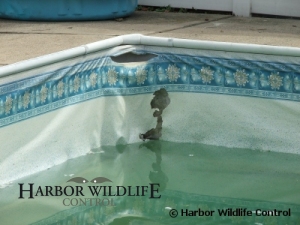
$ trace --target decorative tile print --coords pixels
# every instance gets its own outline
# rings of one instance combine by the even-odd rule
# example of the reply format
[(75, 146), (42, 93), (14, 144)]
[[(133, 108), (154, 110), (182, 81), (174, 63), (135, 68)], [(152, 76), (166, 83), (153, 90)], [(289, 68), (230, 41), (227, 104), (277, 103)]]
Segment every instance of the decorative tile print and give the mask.
[(294, 74), (288, 74), (284, 75), (283, 73), (283, 86), (284, 90), (288, 92), (292, 92), (293, 75)]
[(262, 72), (260, 75), (259, 79), (260, 83), (260, 87), (263, 89), (265, 89), (269, 87), (269, 83), (268, 76)]
[(147, 70), (148, 74), (148, 76), (147, 80), (150, 85), (152, 85), (156, 83), (156, 72), (155, 68), (151, 65), (149, 69)]
[(11, 96), (12, 95), (7, 95), (6, 98), (5, 104), (4, 108), (5, 112), (6, 115), (10, 114), (12, 109), (13, 104), (13, 100)]
[(190, 72), (191, 76), (191, 80), (194, 82), (197, 82), (201, 80), (201, 78), (199, 72), (194, 68), (192, 68)]
[(165, 70), (162, 66), (158, 66), (157, 71), (158, 82), (162, 84), (164, 83), (168, 83), (167, 78), (168, 78), (165, 72), (166, 68)]
[(271, 89), (275, 90), (279, 90), (279, 89), (282, 85), (282, 78), (283, 77), (279, 76), (279, 72), (275, 73), (271, 73), (271, 74), (268, 79), (269, 79), (269, 84), (270, 82)]
[(180, 76), (180, 69), (175, 66), (177, 65), (169, 65), (167, 69), (166, 68), (166, 72), (169, 82), (172, 83), (177, 82), (177, 81)]
[(32, 94), (28, 92), (30, 91), (26, 91), (22, 97), (20, 98), (21, 100), (21, 104), (24, 109), (27, 109), (30, 103), (31, 95)]
[(118, 71), (117, 73), (114, 67), (111, 68), (110, 67), (107, 73), (107, 81), (110, 86), (115, 86), (117, 81), (118, 81)]
[(296, 93), (300, 93), (300, 74), (296, 73), (294, 75), (294, 82), (291, 82), (291, 84), (293, 87), (293, 91)]
[(65, 85), (63, 81), (61, 79), (57, 85), (57, 89), (56, 87), (57, 91), (57, 95), (59, 99), (60, 98), (62, 97), (64, 93)]
[(163, 87), (172, 92), (200, 92), (247, 96), (266, 98), (300, 101), (300, 66), (292, 64), (283, 64), (271, 62), (264, 62), (245, 60), (202, 57), (185, 55), (175, 55), (153, 52), (158, 56), (147, 64), (128, 67), (112, 62), (108, 57), (95, 59), (81, 64), (40, 75), (7, 84), (0, 85), (0, 127), (26, 119), (72, 104), (103, 96), (120, 95), (132, 95), (146, 93), (152, 93), (159, 88)]
[(257, 89), (258, 85), (258, 72), (254, 71), (252, 71), (249, 75), (249, 81), (248, 83), (251, 89)]
[(234, 74), (234, 78), (237, 85), (237, 86), (241, 87), (239, 86), (243, 86), (244, 87), (246, 83), (248, 83), (249, 82), (248, 77), (249, 75), (245, 72), (244, 68), (243, 70), (237, 70)]
[(80, 77), (76, 75), (73, 81), (73, 84), (71, 85), (73, 88), (74, 93), (78, 93), (79, 90), (81, 85), (81, 78)]
[(200, 69), (200, 74), (202, 81), (202, 83), (206, 84), (210, 84), (213, 79), (214, 79), (213, 75), (214, 71), (211, 70), (209, 66), (207, 67), (202, 67), (201, 71)]
[(146, 81), (147, 77), (147, 72), (144, 68), (140, 67), (138, 67), (135, 73), (137, 85), (145, 84), (143, 83)]
[(93, 88), (96, 88), (97, 82), (97, 77), (98, 75), (94, 72), (90, 74), (89, 79), (90, 86)]

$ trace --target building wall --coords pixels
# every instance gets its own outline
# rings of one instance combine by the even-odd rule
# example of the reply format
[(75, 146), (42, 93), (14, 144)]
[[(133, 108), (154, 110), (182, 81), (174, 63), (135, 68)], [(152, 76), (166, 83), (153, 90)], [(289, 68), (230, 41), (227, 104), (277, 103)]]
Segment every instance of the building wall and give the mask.
[(139, 5), (160, 6), (165, 6), (169, 5), (173, 7), (184, 8), (191, 8), (207, 10), (211, 10), (232, 12), (237, 16), (251, 16), (251, 14), (259, 14), (274, 15), (283, 16), (300, 17), (300, 4), (299, 0), (237, 0), (188, 0), (184, 1), (180, 0), (139, 0)]

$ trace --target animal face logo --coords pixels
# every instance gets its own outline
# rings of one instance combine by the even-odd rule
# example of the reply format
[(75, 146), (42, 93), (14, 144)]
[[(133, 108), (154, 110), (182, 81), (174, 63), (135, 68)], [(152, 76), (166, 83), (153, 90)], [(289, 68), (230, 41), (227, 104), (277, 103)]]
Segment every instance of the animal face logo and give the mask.
[(107, 182), (113, 182), (109, 179), (104, 177), (98, 177), (94, 178), (90, 181), (89, 181), (86, 179), (82, 177), (75, 177), (67, 181), (68, 182), (83, 183), (90, 183), (88, 182), (94, 183), (98, 183), (96, 184)]

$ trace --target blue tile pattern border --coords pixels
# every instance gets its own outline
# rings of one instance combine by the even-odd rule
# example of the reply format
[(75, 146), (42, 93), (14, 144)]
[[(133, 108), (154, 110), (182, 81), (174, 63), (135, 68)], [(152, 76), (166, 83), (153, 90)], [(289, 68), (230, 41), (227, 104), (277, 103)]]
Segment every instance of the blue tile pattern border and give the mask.
[(152, 93), (161, 87), (165, 87), (169, 92), (185, 92), (212, 93), (255, 97), (296, 101), (300, 101), (300, 65), (246, 60), (203, 57), (197, 56), (168, 54), (148, 51), (159, 56), (150, 60), (147, 64), (134, 67), (128, 67), (115, 63), (108, 57), (99, 58), (69, 67), (6, 84), (0, 86), (0, 127), (4, 126), (70, 105), (96, 98), (105, 96), (124, 95), (132, 95), (148, 93)]

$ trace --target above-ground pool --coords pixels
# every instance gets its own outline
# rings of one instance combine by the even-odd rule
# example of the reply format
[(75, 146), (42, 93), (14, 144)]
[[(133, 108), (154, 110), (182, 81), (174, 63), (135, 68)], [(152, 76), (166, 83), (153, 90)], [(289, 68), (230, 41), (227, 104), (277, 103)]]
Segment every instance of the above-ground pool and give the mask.
[(300, 119), (300, 66), (299, 62), (300, 50), (296, 48), (276, 47), (149, 37), (138, 35), (126, 35), (6, 66), (0, 68), (0, 224), (67, 225), (71, 224), (114, 225), (209, 224), (300, 225)]
[(134, 12), (137, 5), (137, 0), (0, 0), (0, 18), (4, 18), (24, 20), (60, 20), (58, 21), (67, 20), (97, 20), (112, 19), (120, 17), (124, 17), (128, 16)]

